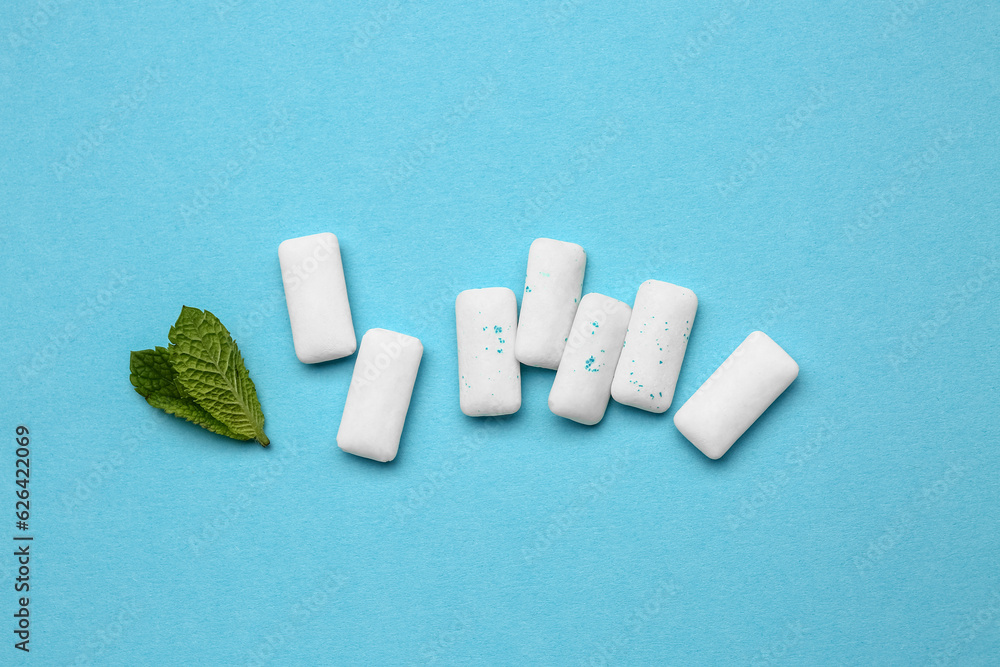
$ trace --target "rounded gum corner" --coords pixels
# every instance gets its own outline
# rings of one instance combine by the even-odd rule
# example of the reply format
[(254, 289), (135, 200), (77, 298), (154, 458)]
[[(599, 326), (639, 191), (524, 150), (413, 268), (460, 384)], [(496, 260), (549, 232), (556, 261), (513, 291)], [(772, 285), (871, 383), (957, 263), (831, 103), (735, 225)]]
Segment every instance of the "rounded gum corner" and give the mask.
[(291, 245), (296, 239), (285, 239), (279, 244), (278, 249), (279, 260), (283, 259), (290, 251)]
[(712, 460), (718, 460), (727, 452), (723, 451), (717, 453), (713, 451), (712, 453), (707, 452), (699, 448), (706, 457)]
[(555, 239), (551, 239), (544, 237), (540, 237), (533, 240), (529, 246), (529, 253), (535, 249), (536, 245), (540, 245), (545, 243), (549, 241), (553, 241)]
[(362, 345), (367, 337), (374, 332), (387, 331), (380, 328), (371, 328), (366, 331), (362, 336)]
[(580, 251), (586, 259), (586, 252), (582, 245), (569, 241), (564, 241), (547, 237), (539, 237), (533, 240), (529, 248), (529, 251), (534, 248), (536, 243), (554, 243), (563, 246), (571, 246)]
[(294, 348), (295, 354), (298, 361), (304, 364), (311, 364), (320, 363), (313, 357), (316, 355), (306, 354), (297, 347)]
[[(683, 423), (683, 406), (673, 415), (672, 421), (676, 429), (684, 436)], [(678, 422), (679, 417), (682, 421)], [(686, 434), (684, 437), (687, 438)]]
[(335, 233), (327, 231), (325, 232), (319, 232), (311, 236), (315, 238), (328, 237), (332, 237), (333, 242), (339, 246), (339, 239)]

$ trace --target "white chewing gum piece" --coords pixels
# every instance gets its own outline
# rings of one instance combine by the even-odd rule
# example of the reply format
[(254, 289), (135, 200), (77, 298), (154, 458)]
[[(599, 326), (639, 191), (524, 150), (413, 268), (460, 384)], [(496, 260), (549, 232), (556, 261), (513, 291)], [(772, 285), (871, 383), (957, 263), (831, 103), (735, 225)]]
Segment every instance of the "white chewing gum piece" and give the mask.
[(517, 332), (517, 305), (515, 293), (511, 289), (498, 287), (465, 290), (456, 297), (456, 323), (460, 406), (463, 413), (469, 416), (497, 416), (513, 414), (519, 410), (521, 403), (520, 364), (513, 353)]
[(655, 413), (663, 413), (670, 407), (696, 313), (698, 302), (696, 295), (691, 290), (658, 280), (646, 280), (639, 288), (635, 299), (622, 353), (615, 374), (611, 395), (616, 402)]
[(797, 377), (800, 367), (778, 344), (761, 331), (752, 332), (675, 414), (674, 423), (678, 430), (710, 459), (719, 459), (785, 390)]
[(362, 338), (337, 435), (337, 444), (345, 452), (382, 462), (388, 462), (396, 457), (401, 436), (423, 350), (421, 342), (416, 338), (383, 329), (370, 329)]
[(548, 399), (549, 408), (556, 415), (587, 425), (597, 424), (603, 417), (610, 399), (613, 376), (618, 363), (631, 311), (627, 303), (596, 293), (589, 293), (581, 299)]
[(514, 356), (523, 364), (555, 370), (558, 366), (580, 301), (586, 265), (586, 253), (580, 245), (539, 237), (530, 246)]
[(333, 233), (321, 233), (282, 241), (278, 253), (296, 356), (303, 363), (317, 363), (350, 356), (357, 348), (338, 239)]

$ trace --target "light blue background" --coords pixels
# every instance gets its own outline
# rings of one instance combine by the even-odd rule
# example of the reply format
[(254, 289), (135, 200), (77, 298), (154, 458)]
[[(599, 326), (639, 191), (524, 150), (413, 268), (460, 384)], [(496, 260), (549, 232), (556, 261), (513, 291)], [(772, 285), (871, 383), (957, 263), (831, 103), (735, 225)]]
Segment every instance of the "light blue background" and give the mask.
[[(14, 428), (24, 422), (32, 432), (32, 637), (29, 661), (12, 648), (13, 586), (0, 587), (0, 663), (37, 664), (543, 664), (993, 664), (1000, 649), (998, 398), (1000, 295), (998, 88), (1000, 6), (987, 2), (872, 2), (496, 3), (363, 2), (357, 7), (265, 2), (40, 3), (6, 2), (0, 10), (0, 209), (2, 248), (0, 538), (13, 534)], [(638, 283), (651, 276), (692, 288), (701, 302), (673, 408), (662, 416), (611, 404), (602, 424), (588, 429), (555, 417), (545, 407), (553, 372), (524, 368), (523, 409), (504, 422), (467, 419), (459, 412), (453, 302), (460, 289), (497, 285), (522, 290), (528, 244), (539, 235), (579, 242), (589, 253), (585, 288), (631, 302)], [(419, 336), (426, 347), (398, 459), (383, 466), (341, 453), (334, 441), (354, 358), (310, 367), (295, 360), (276, 258), (280, 240), (330, 230), (341, 239), (356, 331), (379, 326)], [(151, 409), (128, 385), (128, 351), (161, 344), (183, 304), (213, 310), (234, 333), (259, 390), (272, 447), (236, 444)], [(800, 378), (721, 461), (706, 460), (671, 425), (674, 411), (754, 327), (767, 330), (801, 365)], [(10, 582), (14, 557), (5, 556), (0, 572)]]

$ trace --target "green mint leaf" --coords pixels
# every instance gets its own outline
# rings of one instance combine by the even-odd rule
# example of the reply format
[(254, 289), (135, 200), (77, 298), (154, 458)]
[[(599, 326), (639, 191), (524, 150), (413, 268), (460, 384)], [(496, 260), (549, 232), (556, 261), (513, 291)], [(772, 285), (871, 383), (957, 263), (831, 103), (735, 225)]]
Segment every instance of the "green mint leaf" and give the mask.
[(270, 443), (263, 430), (264, 418), (254, 385), (245, 366), (239, 350), (228, 331), (213, 313), (185, 306), (168, 335), (171, 345), (169, 349), (169, 363), (176, 373), (179, 388), (211, 415), (241, 437), (256, 438), (264, 447)]
[(184, 392), (177, 382), (177, 375), (169, 362), (169, 351), (161, 346), (154, 349), (131, 352), (130, 363), (130, 380), (137, 392), (152, 406), (196, 424), (213, 432), (228, 437), (243, 440), (249, 439), (238, 434), (216, 419)]

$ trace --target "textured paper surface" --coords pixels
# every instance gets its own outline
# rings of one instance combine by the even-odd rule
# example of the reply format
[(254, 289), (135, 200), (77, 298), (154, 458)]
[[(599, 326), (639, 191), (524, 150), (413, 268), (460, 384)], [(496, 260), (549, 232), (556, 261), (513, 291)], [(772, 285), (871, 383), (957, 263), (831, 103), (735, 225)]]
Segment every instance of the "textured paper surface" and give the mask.
[[(953, 664), (989, 664), (1000, 651), (997, 380), (1000, 271), (997, 232), (997, 7), (990, 3), (923, 3), (893, 29), (894, 3), (533, 3), (276, 5), (260, 1), (208, 3), (57, 3), (59, 11), (12, 46), (40, 4), (0, 2), (0, 285), (0, 494), (5, 500), (0, 540), (13, 531), (13, 433), (18, 422), (32, 429), (33, 631), (30, 657), (12, 649), (13, 590), (0, 586), (0, 664), (244, 664), (273, 653), (270, 664), (859, 664), (927, 664), (947, 649)], [(467, 418), (459, 412), (453, 300), (462, 289), (499, 285), (522, 291), (528, 245), (539, 236), (574, 241), (589, 252), (585, 289), (630, 302), (641, 281), (652, 277), (691, 288), (701, 302), (672, 408), (661, 416), (611, 403), (602, 424), (587, 429), (550, 414), (545, 402), (554, 373), (524, 367), (522, 410), (504, 421)], [(327, 229), (339, 237), (357, 333), (377, 326), (418, 336), (426, 347), (397, 460), (382, 465), (342, 453), (334, 440), (355, 357), (308, 367), (295, 360), (275, 249), (282, 240)], [(272, 447), (231, 442), (150, 408), (128, 384), (128, 351), (163, 344), (182, 304), (210, 309), (232, 330), (259, 391)], [(672, 414), (755, 327), (770, 333), (801, 364), (801, 375), (722, 460), (709, 461), (672, 428)], [(0, 575), (9, 583), (14, 562), (0, 556)]]

